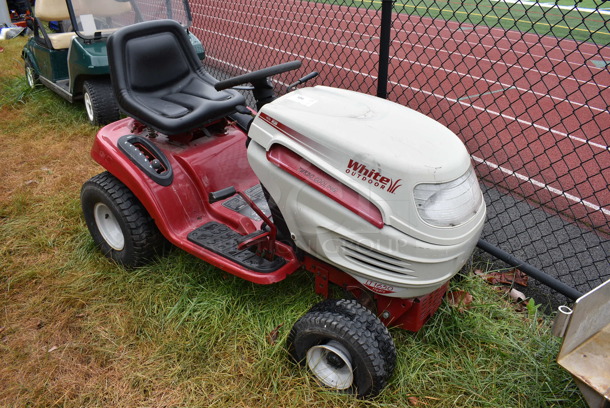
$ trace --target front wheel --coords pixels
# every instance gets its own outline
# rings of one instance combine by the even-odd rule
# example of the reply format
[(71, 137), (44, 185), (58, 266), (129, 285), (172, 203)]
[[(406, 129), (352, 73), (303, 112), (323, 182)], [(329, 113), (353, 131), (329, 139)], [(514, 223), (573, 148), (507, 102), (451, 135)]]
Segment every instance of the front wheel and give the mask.
[(28, 86), (32, 89), (36, 87), (36, 85), (40, 83), (39, 77), (31, 63), (27, 58), (25, 61), (25, 73), (26, 79)]
[(81, 205), (86, 223), (95, 243), (107, 257), (126, 267), (132, 268), (146, 264), (154, 255), (162, 249), (163, 239), (153, 220), (142, 205), (128, 188), (110, 173), (104, 172), (93, 177), (84, 184), (81, 190)]
[(105, 125), (120, 119), (120, 113), (118, 104), (114, 95), (111, 83), (109, 79), (104, 78), (102, 79), (93, 79), (85, 81), (83, 87), (83, 99), (88, 119), (91, 124), (96, 125)]
[(337, 391), (351, 393), (363, 398), (372, 398), (383, 389), (392, 373), (396, 356), (394, 345), (387, 329), (380, 320), (355, 300), (326, 300), (315, 306), (295, 323), (288, 337), (288, 348), (293, 359), (306, 367), (320, 384)]

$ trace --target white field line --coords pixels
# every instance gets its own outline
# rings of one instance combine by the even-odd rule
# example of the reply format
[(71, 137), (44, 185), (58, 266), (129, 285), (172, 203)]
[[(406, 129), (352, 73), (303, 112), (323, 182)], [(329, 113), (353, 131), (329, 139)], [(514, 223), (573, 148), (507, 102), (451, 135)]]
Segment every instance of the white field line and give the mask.
[(536, 2), (521, 0), (490, 0), (496, 2), (513, 3), (517, 3), (523, 5), (536, 5), (543, 8), (554, 8), (571, 11), (576, 11), (584, 13), (598, 13), (604, 15), (610, 15), (610, 10), (604, 9), (595, 9), (579, 7), (575, 5), (571, 6), (558, 5), (554, 3), (546, 3)]

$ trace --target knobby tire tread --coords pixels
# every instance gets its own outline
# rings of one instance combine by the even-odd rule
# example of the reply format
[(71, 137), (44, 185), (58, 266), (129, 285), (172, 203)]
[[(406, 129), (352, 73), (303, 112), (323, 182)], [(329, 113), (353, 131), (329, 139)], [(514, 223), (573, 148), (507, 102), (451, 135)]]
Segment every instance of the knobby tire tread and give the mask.
[(93, 125), (105, 125), (120, 119), (120, 110), (113, 91), (111, 83), (109, 79), (92, 79), (85, 81), (83, 91), (89, 94), (93, 111)]
[(309, 313), (323, 310), (332, 311), (338, 313), (342, 313), (352, 318), (356, 316), (360, 316), (366, 320), (366, 327), (377, 334), (376, 339), (378, 343), (380, 350), (387, 365), (387, 371), (392, 373), (395, 367), (396, 361), (396, 351), (394, 343), (390, 334), (386, 326), (382, 324), (372, 311), (357, 301), (350, 299), (327, 299), (318, 303), (310, 308)]
[[(127, 231), (123, 231), (126, 241), (126, 248), (122, 251), (117, 251), (109, 247), (102, 248), (105, 255), (127, 267), (135, 267), (144, 265), (156, 254), (163, 245), (163, 238), (152, 219), (139, 201), (127, 187), (109, 172), (103, 172), (93, 177), (83, 185), (83, 194), (89, 188), (93, 188), (105, 196), (116, 205), (120, 213), (115, 215), (124, 219)], [(101, 248), (100, 242), (96, 242)], [(127, 248), (127, 241), (130, 242)]]
[(291, 331), (288, 338), (289, 351), (293, 359), (303, 365), (307, 349), (300, 350), (303, 336), (312, 336), (311, 332), (317, 330), (327, 333), (336, 340), (340, 340), (342, 344), (349, 343), (354, 352), (363, 359), (365, 367), (373, 378), (368, 389), (361, 389), (353, 388), (351, 391), (364, 398), (371, 398), (378, 394), (385, 386), (394, 369), (396, 356), (394, 345), (387, 329), (370, 311), (356, 301), (342, 299), (338, 300), (328, 300), (318, 304), (296, 322)]

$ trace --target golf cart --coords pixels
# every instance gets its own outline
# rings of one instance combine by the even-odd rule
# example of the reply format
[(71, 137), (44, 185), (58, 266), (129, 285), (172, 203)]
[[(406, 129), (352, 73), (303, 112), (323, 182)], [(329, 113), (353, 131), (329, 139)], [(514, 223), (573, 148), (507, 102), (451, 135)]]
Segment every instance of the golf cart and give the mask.
[[(315, 291), (327, 299), (332, 295), (331, 283), (343, 289), (350, 299), (328, 299), (317, 304), (294, 324), (288, 338), (288, 348), (294, 360), (305, 365), (323, 386), (369, 398), (381, 392), (395, 368), (396, 350), (386, 326), (395, 326), (417, 332), (439, 307), (450, 280), (468, 260), (482, 230), (486, 208), (466, 147), (449, 129), (420, 113), (378, 97), (322, 86), (295, 89), (317, 74), (312, 72), (289, 86), (287, 94), (276, 99), (269, 77), (300, 68), (300, 61), (292, 61), (218, 82), (205, 71), (182, 27), (172, 20), (139, 23), (116, 31), (107, 42), (113, 88), (121, 109), (128, 117), (100, 129), (90, 155), (106, 170), (85, 182), (80, 193), (84, 218), (95, 243), (108, 258), (129, 268), (147, 264), (163, 248), (165, 240), (222, 270), (260, 285), (280, 282), (301, 267), (315, 276)], [(259, 112), (245, 106), (245, 97), (233, 87), (251, 90)]]
[(29, 25), (34, 33), (23, 49), (22, 56), (25, 62), (25, 74), (30, 88), (40, 83), (70, 102), (84, 100), (88, 119), (93, 125), (104, 125), (120, 119), (119, 108), (111, 88), (106, 45), (107, 37), (121, 27), (139, 22), (160, 19), (174, 19), (182, 25), (200, 59), (204, 59), (204, 50), (202, 45), (194, 35), (188, 32), (191, 22), (190, 8), (187, 0), (158, 0), (154, 1), (140, 0), (37, 0), (33, 16), (29, 21)]

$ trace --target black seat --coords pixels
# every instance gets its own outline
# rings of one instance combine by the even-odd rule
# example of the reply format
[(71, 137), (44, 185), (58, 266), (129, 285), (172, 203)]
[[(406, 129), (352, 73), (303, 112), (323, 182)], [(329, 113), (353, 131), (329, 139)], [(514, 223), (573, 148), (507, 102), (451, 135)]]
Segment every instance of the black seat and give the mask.
[(184, 133), (207, 124), (234, 112), (236, 106), (245, 104), (245, 98), (235, 90), (216, 91), (213, 86), (218, 81), (206, 72), (190, 42), (186, 30), (178, 23), (172, 20), (157, 20), (124, 27), (111, 35), (108, 40), (107, 47), (112, 83), (120, 108), (128, 115), (162, 133), (171, 135)]

